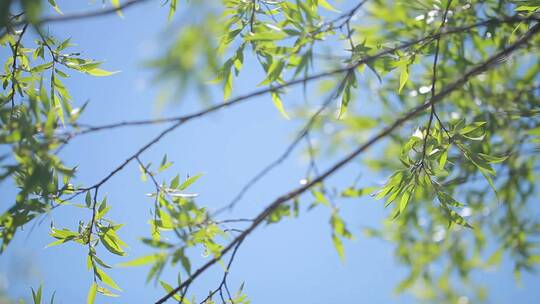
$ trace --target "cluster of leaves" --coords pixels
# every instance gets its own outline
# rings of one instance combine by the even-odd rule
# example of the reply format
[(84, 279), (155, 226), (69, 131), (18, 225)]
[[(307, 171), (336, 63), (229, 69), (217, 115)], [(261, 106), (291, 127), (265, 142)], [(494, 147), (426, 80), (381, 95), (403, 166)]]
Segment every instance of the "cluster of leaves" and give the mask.
[[(95, 298), (95, 293), (98, 292), (104, 295), (114, 297), (118, 296), (105, 287), (98, 284), (99, 281), (121, 292), (120, 288), (116, 283), (104, 270), (112, 267), (98, 257), (96, 247), (100, 244), (110, 253), (123, 257), (126, 253), (123, 249), (128, 247), (126, 243), (121, 240), (117, 232), (123, 225), (117, 224), (111, 220), (104, 217), (112, 207), (107, 205), (107, 199), (105, 198), (100, 202), (87, 191), (85, 199), (85, 204), (71, 204), (74, 206), (87, 209), (93, 213), (90, 221), (84, 222), (80, 221), (76, 232), (67, 228), (59, 229), (55, 227), (51, 223), (51, 231), (50, 235), (57, 240), (49, 244), (47, 247), (59, 245), (69, 242), (74, 242), (88, 247), (87, 268), (93, 272), (94, 280), (90, 290), (89, 298)], [(88, 302), (93, 303), (90, 299)]]
[(13, 54), (4, 64), (4, 72), (0, 77), (4, 90), (0, 97), (0, 119), (2, 123), (0, 131), (0, 144), (9, 146), (12, 152), (1, 156), (0, 180), (11, 177), (20, 189), (14, 205), (0, 217), (1, 227), (2, 250), (7, 246), (17, 230), (36, 217), (49, 211), (53, 207), (63, 202), (60, 198), (64, 195), (73, 193), (74, 188), (70, 181), (77, 168), (65, 166), (55, 152), (67, 139), (57, 131), (65, 125), (75, 126), (77, 120), (85, 108), (86, 103), (76, 108), (72, 106), (72, 98), (62, 79), (69, 77), (69, 70), (96, 76), (106, 76), (112, 73), (99, 68), (101, 62), (81, 58), (79, 53), (66, 52), (70, 45), (70, 40), (59, 41), (43, 34), (36, 28), (38, 38), (33, 41), (36, 47), (28, 48), (23, 40), (27, 27), (20, 31), (6, 34), (0, 38), (0, 45), (11, 50)]
[[(40, 27), (29, 24), (37, 22), (41, 8), (41, 1), (22, 1), (23, 14), (16, 16), (8, 15), (9, 9), (3, 10), (1, 29), (7, 29), (0, 38), (0, 45), (12, 53), (3, 64), (3, 72), (0, 76), (3, 90), (0, 95), (0, 144), (8, 146), (11, 150), (0, 158), (0, 182), (10, 177), (19, 189), (14, 204), (0, 215), (0, 225), (1, 251), (5, 250), (17, 231), (21, 229), (28, 223), (60, 206), (74, 206), (89, 209), (92, 213), (92, 220), (87, 222), (81, 221), (77, 230), (58, 229), (51, 225), (51, 236), (58, 240), (48, 246), (63, 244), (71, 241), (88, 247), (88, 268), (93, 271), (95, 282), (100, 281), (119, 291), (119, 286), (102, 269), (111, 267), (97, 257), (95, 247), (100, 243), (109, 251), (118, 255), (124, 255), (123, 247), (128, 246), (121, 241), (115, 232), (122, 226), (104, 218), (109, 208), (105, 199), (98, 204), (87, 190), (86, 204), (72, 204), (63, 198), (69, 195), (75, 196), (83, 193), (72, 184), (77, 167), (67, 167), (56, 153), (70, 138), (61, 130), (67, 127), (77, 127), (77, 121), (88, 103), (74, 102), (64, 81), (72, 72), (86, 74), (99, 77), (114, 74), (100, 68), (102, 62), (83, 58), (79, 53), (69, 50), (72, 46), (70, 39), (60, 41), (47, 34)], [(29, 23), (24, 25), (21, 30), (11, 29), (11, 22), (17, 22), (21, 18), (25, 18)], [(108, 295), (115, 295), (105, 288), (94, 283), (93, 290)], [(37, 293), (33, 293), (35, 303), (41, 303), (41, 287)], [(61, 12), (55, 1), (48, 0), (54, 10)]]
[[(532, 270), (538, 263), (538, 248), (539, 222), (531, 214), (531, 200), (537, 192), (535, 181), (538, 177), (538, 148), (533, 137), (538, 127), (538, 93), (539, 69), (534, 52), (521, 57), (515, 56), (500, 65), (470, 81), (463, 90), (453, 93), (449, 100), (427, 111), (428, 119), (412, 122), (386, 144), (380, 159), (366, 159), (365, 163), (374, 170), (391, 173), (385, 185), (377, 189), (373, 184), (363, 188), (348, 188), (341, 193), (345, 197), (358, 197), (371, 194), (375, 199), (385, 199), (387, 206), (394, 206), (383, 229), (368, 229), (367, 233), (393, 242), (396, 246), (396, 256), (410, 271), (410, 275), (398, 286), (397, 291), (413, 290), (419, 296), (439, 302), (451, 303), (466, 295), (482, 300), (486, 297), (485, 290), (470, 282), (470, 273), (476, 269), (492, 267), (501, 261), (502, 256), (508, 255), (514, 263), (517, 277), (522, 270)], [(433, 79), (433, 57), (436, 43), (432, 42), (396, 55), (388, 64), (375, 65), (376, 80), (384, 79), (378, 91), (382, 106), (378, 120), (391, 121), (396, 108), (405, 108), (423, 101), (423, 95), (430, 93)], [(436, 83), (439, 88), (459, 77), (472, 64), (486, 58), (495, 50), (500, 50), (513, 41), (529, 28), (525, 23), (513, 24), (497, 24), (482, 30), (478, 29), (459, 35), (442, 38), (440, 54), (444, 61), (437, 66), (439, 76)], [(434, 28), (444, 12), (445, 3), (431, 3), (421, 1), (396, 3), (399, 8), (375, 0), (367, 16), (370, 25), (357, 28), (359, 38), (368, 41), (367, 45), (377, 45), (399, 37), (415, 37)], [(480, 3), (472, 1), (464, 4), (456, 2), (451, 4), (446, 26), (471, 24), (486, 16), (498, 16), (521, 12), (527, 17), (538, 11), (538, 3), (516, 1), (517, 6), (511, 2), (488, 1)], [(333, 135), (334, 145), (346, 143), (354, 129), (345, 121), (342, 128), (336, 128)], [(352, 113), (348, 120), (362, 119), (364, 112)], [(487, 240), (496, 240), (496, 250)], [(421, 125), (431, 119), (435, 122), (427, 126)], [(452, 279), (457, 272), (459, 280)]]
[[(223, 247), (222, 242), (229, 239), (232, 233), (239, 230), (230, 228), (223, 223), (213, 221), (205, 207), (199, 207), (195, 202), (196, 195), (185, 191), (203, 175), (199, 174), (189, 177), (182, 181), (178, 174), (169, 182), (158, 183), (156, 178), (158, 174), (163, 172), (172, 165), (165, 156), (159, 166), (154, 172), (151, 164), (144, 165), (140, 162), (141, 179), (146, 182), (150, 177), (155, 187), (155, 192), (149, 193), (148, 196), (154, 198), (154, 217), (150, 220), (151, 232), (151, 237), (141, 238), (142, 242), (158, 252), (139, 257), (120, 265), (126, 267), (151, 265), (146, 280), (159, 282), (166, 292), (171, 292), (174, 288), (165, 281), (160, 280), (161, 275), (167, 266), (174, 269), (177, 264), (181, 264), (183, 271), (178, 273), (178, 284), (182, 283), (182, 275), (190, 276), (192, 272), (192, 264), (188, 253), (190, 249), (198, 251), (205, 257), (220, 260)], [(231, 298), (232, 303), (248, 303), (241, 287), (237, 295)], [(178, 301), (184, 303), (195, 303), (195, 298), (189, 300), (182, 295), (175, 293), (174, 298)], [(203, 301), (207, 304), (214, 303), (211, 296)]]

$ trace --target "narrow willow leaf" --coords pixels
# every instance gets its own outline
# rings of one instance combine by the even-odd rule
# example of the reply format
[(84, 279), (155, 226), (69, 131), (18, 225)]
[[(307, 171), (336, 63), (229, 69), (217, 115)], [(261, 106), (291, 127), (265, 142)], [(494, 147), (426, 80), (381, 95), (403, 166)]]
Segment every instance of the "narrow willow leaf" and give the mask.
[(344, 262), (345, 260), (345, 256), (343, 244), (342, 240), (336, 235), (334, 234), (332, 237), (333, 244), (339, 256), (341, 261)]
[(439, 169), (442, 170), (445, 168), (445, 164), (446, 164), (448, 156), (448, 149), (446, 149), (441, 155), (440, 159), (439, 160)]
[(401, 198), (399, 207), (399, 211), (402, 215), (403, 212), (406, 208), (410, 200), (411, 195), (412, 195), (414, 190), (412, 189), (408, 190), (406, 190), (403, 194)]
[(168, 19), (169, 21), (172, 20), (173, 17), (176, 11), (177, 7), (177, 0), (170, 0), (169, 12)]
[(233, 82), (233, 77), (232, 73), (228, 72), (227, 76), (226, 74), (223, 90), (224, 100), (227, 101), (230, 97), (232, 92)]
[(341, 193), (341, 196), (345, 197), (349, 197), (351, 198), (364, 196), (372, 193), (378, 188), (376, 187), (356, 188), (351, 187), (346, 189)]
[[(172, 292), (174, 288), (169, 284), (161, 280), (159, 280), (159, 282), (163, 289), (168, 293)], [(176, 300), (180, 302), (182, 299), (180, 295), (174, 293), (173, 298)]]
[(99, 68), (93, 68), (95, 69), (90, 69), (83, 71), (86, 73), (93, 76), (99, 77), (103, 77), (113, 75), (117, 73), (119, 73), (119, 71), (112, 71), (114, 72), (104, 70)]
[(402, 89), (403, 89), (407, 82), (409, 77), (408, 66), (406, 65), (404, 65), (401, 69), (400, 77), (399, 82), (399, 88), (398, 93), (401, 93)]
[(97, 277), (104, 283), (109, 286), (117, 290), (122, 291), (122, 290), (116, 283), (113, 279), (102, 270), (98, 268), (95, 268)]
[(123, 267), (133, 267), (145, 265), (155, 262), (158, 256), (154, 254), (151, 255), (143, 256), (132, 260), (130, 261), (118, 264), (118, 266)]
[(282, 101), (280, 97), (277, 93), (273, 92), (271, 94), (273, 103), (280, 113), (285, 119), (289, 119), (289, 117), (287, 113), (284, 108)]
[(120, 8), (120, 1), (118, 0), (111, 0), (111, 5), (112, 3), (113, 7), (117, 9), (116, 12), (118, 16), (123, 18), (123, 16), (122, 11), (118, 8)]
[(465, 135), (470, 133), (480, 128), (486, 124), (486, 122), (475, 122), (472, 124), (467, 126), (460, 130), (459, 129), (459, 134), (461, 135)]
[(106, 288), (104, 287), (98, 286), (97, 291), (98, 292), (103, 295), (105, 296), (112, 297), (119, 297), (119, 295), (115, 294)]
[(92, 199), (91, 195), (89, 191), (86, 192), (85, 200), (86, 206), (89, 208), (91, 208), (92, 204)]
[(329, 3), (325, 0), (318, 0), (319, 5), (326, 9), (330, 11), (337, 12), (339, 13), (340, 11), (335, 8)]
[(63, 15), (63, 13), (60, 9), (55, 1), (56, 0), (48, 0), (49, 4), (53, 7), (56, 12), (62, 15)]
[(86, 303), (89, 304), (93, 304), (95, 301), (96, 294), (98, 285), (94, 282), (91, 286), (88, 292), (87, 299)]
[(41, 304), (42, 298), (42, 285), (40, 285), (37, 292), (35, 292), (33, 288), (31, 288), (32, 292), (32, 296), (33, 298), (34, 304)]
[(181, 191), (186, 189), (200, 178), (203, 174), (201, 173), (198, 174), (190, 177), (179, 186), (178, 185), (178, 190), (180, 190)]

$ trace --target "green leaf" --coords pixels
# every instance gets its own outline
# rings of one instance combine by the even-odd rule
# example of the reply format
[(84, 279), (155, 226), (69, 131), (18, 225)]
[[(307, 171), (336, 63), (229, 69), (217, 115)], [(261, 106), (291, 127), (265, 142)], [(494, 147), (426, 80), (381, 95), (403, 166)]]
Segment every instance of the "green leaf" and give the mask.
[(34, 304), (41, 304), (42, 298), (42, 285), (40, 285), (37, 292), (35, 292), (33, 288), (31, 288), (32, 292), (32, 296), (33, 298)]
[(96, 294), (98, 285), (94, 282), (91, 286), (88, 292), (87, 299), (86, 303), (89, 304), (93, 304), (95, 301)]
[(445, 165), (447, 161), (448, 155), (448, 149), (447, 149), (443, 151), (439, 160), (439, 169), (442, 170), (445, 168)]
[(115, 281), (102, 270), (96, 267), (95, 270), (97, 277), (104, 283), (112, 288), (116, 289), (117, 290), (122, 291), (122, 290), (115, 282)]
[(145, 265), (155, 262), (158, 257), (157, 255), (153, 254), (152, 255), (148, 255), (133, 259), (133, 260), (126, 262), (118, 264), (118, 266), (123, 267), (133, 267)]
[(265, 32), (263, 32), (251, 33), (243, 38), (247, 41), (256, 41), (254, 42), (261, 41), (274, 41), (281, 40), (287, 37), (287, 34), (283, 32), (269, 31)]
[[(168, 293), (172, 292), (174, 289), (171, 285), (161, 280), (159, 280), (159, 282), (163, 289)], [(176, 301), (181, 301), (182, 299), (180, 295), (178, 294), (174, 294), (173, 297)]]
[(106, 288), (99, 286), (97, 288), (97, 292), (105, 296), (112, 297), (119, 297), (119, 295), (113, 293), (109, 290)]
[(226, 101), (230, 98), (232, 92), (233, 84), (233, 77), (232, 73), (228, 72), (225, 78), (223, 90), (224, 98), (225, 102)]
[(58, 6), (55, 1), (56, 0), (48, 0), (49, 4), (53, 7), (56, 12), (62, 15), (63, 15), (63, 13)]
[(330, 11), (337, 12), (339, 13), (340, 11), (335, 8), (329, 3), (325, 0), (318, 0), (319, 5), (326, 9)]
[(356, 188), (350, 187), (346, 189), (341, 193), (341, 196), (351, 198), (364, 196), (372, 193), (378, 188), (376, 187)]
[(115, 235), (113, 231), (110, 230), (105, 233), (100, 234), (100, 239), (102, 243), (106, 248), (108, 251), (112, 253), (120, 256), (124, 256), (126, 254), (121, 247), (122, 243), (120, 239)]
[(122, 11), (118, 8), (120, 8), (120, 1), (118, 0), (111, 0), (111, 5), (112, 3), (113, 7), (117, 9), (116, 12), (118, 16), (123, 18), (123, 16)]
[(401, 69), (400, 77), (399, 82), (399, 88), (398, 93), (400, 94), (402, 90), (406, 84), (408, 80), (409, 76), (408, 67), (408, 65), (403, 65)]
[(467, 126), (460, 130), (459, 129), (459, 134), (461, 135), (465, 135), (470, 133), (480, 128), (486, 124), (486, 122), (474, 122), (474, 123)]
[(30, 23), (34, 23), (39, 20), (39, 18), (41, 11), (41, 1), (31, 0), (22, 0), (21, 2), (23, 10), (27, 19)]
[(119, 71), (110, 72), (99, 68), (95, 68), (93, 69), (85, 70), (85, 74), (86, 73), (93, 76), (102, 77), (113, 75), (117, 73), (119, 73)]
[(280, 113), (285, 119), (289, 119), (289, 117), (284, 108), (283, 105), (282, 101), (278, 93), (274, 92), (271, 93), (273, 103)]
[(341, 261), (344, 262), (345, 260), (345, 255), (344, 250), (343, 243), (339, 236), (333, 234), (332, 237), (333, 244), (339, 256)]
[(401, 198), (399, 208), (399, 213), (402, 214), (403, 214), (403, 212), (406, 208), (410, 200), (411, 195), (414, 193), (414, 187), (412, 187), (404, 191), (404, 192)]
[(92, 204), (92, 198), (90, 192), (91, 191), (87, 191), (86, 193), (85, 200), (86, 206), (89, 208), (91, 208)]
[(176, 11), (177, 7), (177, 0), (170, 0), (170, 2), (168, 18), (169, 21), (172, 20), (173, 17)]
[(178, 189), (181, 191), (186, 189), (200, 178), (203, 174), (201, 173), (198, 174), (190, 177), (179, 186)]

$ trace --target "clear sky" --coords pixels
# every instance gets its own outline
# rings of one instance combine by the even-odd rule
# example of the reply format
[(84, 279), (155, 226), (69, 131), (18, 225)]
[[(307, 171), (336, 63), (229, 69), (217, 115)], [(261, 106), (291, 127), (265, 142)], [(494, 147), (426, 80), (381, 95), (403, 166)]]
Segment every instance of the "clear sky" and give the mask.
[[(341, 263), (331, 243), (328, 210), (318, 209), (282, 223), (257, 229), (243, 244), (232, 267), (230, 285), (234, 290), (245, 280), (245, 290), (252, 302), (257, 304), (288, 303), (415, 303), (411, 296), (396, 296), (392, 290), (407, 271), (399, 266), (393, 257), (391, 244), (378, 240), (365, 238), (360, 231), (364, 226), (378, 227), (386, 213), (381, 203), (368, 198), (343, 202), (342, 211), (357, 239), (346, 243), (346, 262)], [(60, 39), (70, 37), (86, 57), (106, 61), (104, 67), (109, 70), (121, 70), (118, 74), (105, 78), (75, 75), (66, 82), (77, 104), (90, 100), (90, 105), (80, 121), (95, 124), (189, 113), (202, 105), (191, 95), (159, 112), (155, 104), (158, 87), (151, 83), (151, 72), (142, 66), (143, 61), (161, 53), (171, 38), (171, 31), (165, 31), (167, 10), (155, 1), (126, 10), (124, 20), (114, 15), (82, 21), (48, 25), (49, 32)], [(203, 172), (204, 176), (192, 187), (202, 204), (218, 207), (229, 201), (251, 176), (282, 153), (298, 128), (299, 121), (284, 121), (266, 96), (187, 125), (174, 132), (142, 156), (145, 162), (158, 163), (165, 152), (175, 164), (171, 171), (185, 176)], [(72, 244), (43, 249), (52, 240), (48, 233), (51, 220), (58, 227), (77, 227), (79, 219), (90, 217), (89, 212), (61, 207), (34, 228), (27, 227), (0, 258), (0, 284), (13, 298), (28, 297), (30, 287), (43, 282), (46, 296), (55, 290), (58, 303), (84, 303), (93, 275), (86, 270), (86, 248)], [(89, 185), (101, 178), (142, 145), (162, 130), (164, 125), (124, 129), (89, 135), (75, 139), (61, 154), (68, 164), (79, 164), (78, 180)], [(138, 241), (138, 237), (148, 236), (151, 200), (144, 195), (152, 190), (152, 184), (140, 182), (138, 168), (132, 164), (99, 190), (113, 207), (109, 215), (115, 221), (126, 224), (118, 233), (130, 245), (128, 258), (118, 258), (101, 250), (101, 255), (113, 265), (152, 251)], [(297, 186), (304, 174), (307, 163), (297, 152), (254, 188), (241, 203), (235, 216), (253, 216), (280, 194)], [(476, 279), (489, 288), (490, 303), (533, 303), (540, 298), (540, 277), (525, 274), (520, 288), (513, 280), (511, 264), (506, 261), (499, 269), (475, 275)], [(144, 283), (148, 267), (112, 269), (109, 273), (124, 290), (119, 298), (98, 297), (96, 303), (152, 303), (164, 293), (161, 287)], [(200, 297), (219, 284), (222, 270), (217, 266), (189, 289)], [(237, 83), (238, 92), (249, 92), (262, 74), (248, 63), (242, 78)], [(356, 163), (332, 179), (332, 183), (349, 184), (362, 168)], [(57, 1), (64, 11), (100, 8), (99, 3), (87, 6), (85, 1)], [(4, 209), (13, 202), (5, 199), (13, 197), (15, 191), (10, 183), (0, 184)], [(174, 269), (164, 273), (164, 280), (174, 284)], [(382, 181), (382, 177), (366, 174), (362, 180)], [(203, 263), (205, 258), (201, 256), (194, 259), (196, 265)], [(179, 25), (184, 14), (180, 12), (174, 25)]]

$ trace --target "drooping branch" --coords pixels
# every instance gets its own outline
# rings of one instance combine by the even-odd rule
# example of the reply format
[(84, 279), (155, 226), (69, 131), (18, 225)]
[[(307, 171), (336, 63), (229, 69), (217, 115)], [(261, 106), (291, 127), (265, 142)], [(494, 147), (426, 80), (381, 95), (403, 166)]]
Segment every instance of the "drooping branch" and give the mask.
[[(540, 24), (535, 24), (528, 32), (515, 42), (497, 53), (482, 63), (473, 68), (467, 72), (460, 78), (444, 88), (427, 102), (415, 108), (398, 119), (360, 146), (355, 150), (328, 169), (316, 178), (302, 186), (288, 193), (277, 198), (260, 213), (255, 217), (253, 222), (244, 232), (239, 235), (221, 250), (220, 255), (222, 256), (234, 248), (258, 227), (277, 208), (281, 205), (301, 195), (315, 185), (323, 181), (337, 172), (359, 155), (390, 134), (404, 123), (412, 119), (431, 107), (431, 105), (440, 102), (451, 93), (460, 88), (473, 77), (496, 66), (501, 59), (508, 56), (525, 44), (536, 34), (540, 31)], [(198, 269), (188, 278), (177, 287), (157, 301), (156, 304), (161, 304), (193, 282), (199, 276), (220, 260), (215, 257)]]
[(350, 65), (340, 68), (315, 74), (304, 78), (294, 80), (268, 88), (262, 89), (253, 93), (237, 97), (225, 103), (221, 103), (201, 111), (194, 114), (155, 119), (147, 119), (130, 121), (126, 121), (98, 126), (90, 126), (85, 125), (84, 129), (66, 134), (66, 141), (74, 137), (81, 135), (124, 127), (152, 125), (160, 124), (173, 123), (183, 120), (189, 120), (193, 118), (207, 115), (223, 108), (233, 106), (250, 98), (266, 94), (270, 92), (284, 88), (289, 87), (338, 74), (344, 73), (351, 69), (373, 61), (400, 50), (408, 48), (415, 45), (422, 44), (431, 40), (437, 39), (447, 35), (464, 33), (475, 28), (493, 25), (510, 24), (522, 22), (540, 21), (540, 18), (533, 16), (525, 17), (515, 16), (504, 18), (494, 18), (485, 20), (469, 25), (445, 29), (429, 35), (402, 43), (394, 47), (385, 49), (377, 53), (359, 60)]
[[(234, 98), (227, 102), (219, 104), (189, 115), (176, 117), (165, 119), (161, 119), (160, 122), (175, 122), (173, 125), (165, 129), (156, 137), (140, 148), (106, 176), (91, 187), (77, 189), (76, 195), (97, 187), (101, 186), (144, 152), (158, 142), (164, 137), (188, 121), (202, 117), (218, 111), (218, 110), (240, 104), (255, 97), (261, 96), (275, 91), (327, 77), (347, 72), (372, 61), (405, 48), (450, 34), (457, 33), (461, 33), (477, 27), (495, 24), (521, 22), (525, 20), (532, 21), (538, 21), (539, 19), (531, 17), (524, 18), (516, 16), (502, 19), (490, 19), (471, 25), (444, 30), (427, 36), (406, 42), (392, 48), (388, 48), (373, 55), (365, 57), (345, 67), (325, 72), (318, 73), (300, 79), (296, 79), (270, 87), (265, 88)], [(144, 124), (140, 120), (137, 124)], [(148, 123), (153, 123), (153, 120), (149, 120)], [(123, 126), (129, 123), (122, 123)]]

